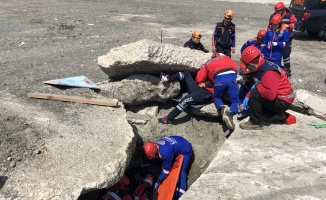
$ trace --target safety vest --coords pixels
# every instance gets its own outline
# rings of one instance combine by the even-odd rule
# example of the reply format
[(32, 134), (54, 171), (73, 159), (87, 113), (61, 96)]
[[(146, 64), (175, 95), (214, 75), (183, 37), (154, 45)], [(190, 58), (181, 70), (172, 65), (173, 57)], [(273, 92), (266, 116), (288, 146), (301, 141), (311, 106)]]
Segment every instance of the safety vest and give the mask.
[(294, 99), (295, 99), (295, 95), (291, 86), (291, 84), (287, 77), (285, 72), (282, 68), (271, 62), (267, 60), (265, 60), (265, 61), (259, 68), (255, 75), (255, 81), (258, 82), (262, 80), (262, 78), (266, 72), (270, 71), (274, 71), (278, 72), (281, 76), (279, 83), (278, 91), (277, 94), (277, 98), (289, 103), (293, 103)]
[(214, 45), (219, 46), (226, 48), (230, 48), (232, 45), (232, 41), (231, 36), (233, 33), (235, 29), (235, 25), (232, 23), (230, 23), (230, 25), (228, 27), (224, 26), (223, 22), (219, 22), (218, 24), (217, 22), (218, 34), (217, 32), (216, 44)]

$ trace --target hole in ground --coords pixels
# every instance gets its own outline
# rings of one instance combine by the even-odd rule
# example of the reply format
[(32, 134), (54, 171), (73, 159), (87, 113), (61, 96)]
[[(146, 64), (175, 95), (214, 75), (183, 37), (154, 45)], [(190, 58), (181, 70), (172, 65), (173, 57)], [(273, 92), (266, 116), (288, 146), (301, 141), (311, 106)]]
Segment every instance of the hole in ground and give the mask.
[[(126, 174), (135, 174), (136, 180), (138, 175), (134, 170), (139, 170), (142, 163), (141, 154), (141, 149), (144, 142), (149, 141), (155, 141), (163, 137), (171, 135), (179, 135), (185, 138), (192, 143), (194, 154), (193, 161), (188, 174), (188, 189), (194, 181), (195, 182), (208, 166), (213, 158), (215, 157), (219, 149), (225, 141), (228, 131), (220, 117), (213, 118), (207, 117), (199, 117), (194, 115), (188, 110), (180, 114), (172, 124), (158, 124), (157, 119), (166, 115), (176, 106), (176, 102), (168, 101), (167, 103), (163, 104), (154, 103), (149, 106), (149, 104), (129, 107), (126, 107), (127, 111), (127, 119), (133, 128), (136, 139), (136, 148), (132, 157), (128, 165), (125, 170)], [(80, 196), (78, 200), (85, 200), (96, 199), (107, 189), (101, 189), (99, 190), (95, 190)], [(153, 107), (157, 106), (159, 111), (156, 118), (153, 115), (139, 114), (142, 109), (143, 111), (146, 107)], [(152, 163), (152, 170), (155, 175), (160, 174), (161, 166), (158, 160), (157, 163)], [(130, 187), (132, 191), (134, 186)]]

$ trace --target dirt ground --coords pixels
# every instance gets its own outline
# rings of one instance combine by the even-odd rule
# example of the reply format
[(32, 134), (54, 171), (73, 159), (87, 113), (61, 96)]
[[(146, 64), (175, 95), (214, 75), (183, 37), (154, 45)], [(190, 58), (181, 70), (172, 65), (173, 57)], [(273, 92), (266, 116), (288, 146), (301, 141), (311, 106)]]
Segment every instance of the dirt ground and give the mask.
[[(237, 52), (233, 56), (234, 60), (238, 61), (240, 57), (239, 50), (245, 41), (255, 36), (258, 30), (267, 26), (268, 19), (274, 8), (271, 4), (252, 4), (199, 0), (195, 1), (183, 0), (152, 1), (148, 0), (131, 1), (125, 0), (74, 0), (70, 1), (58, 0), (29, 0), (23, 1), (13, 0), (11, 1), (0, 1), (1, 31), (0, 42), (1, 46), (0, 57), (1, 100), (5, 97), (13, 100), (30, 104), (41, 104), (44, 110), (48, 110), (65, 118), (68, 123), (74, 123), (74, 116), (62, 115), (62, 110), (71, 109), (68, 103), (60, 102), (39, 101), (26, 98), (27, 92), (39, 92), (82, 96), (89, 97), (93, 96), (93, 91), (85, 89), (74, 89), (62, 90), (49, 86), (44, 85), (42, 81), (60, 78), (84, 75), (94, 82), (104, 81), (108, 78), (97, 65), (97, 57), (106, 54), (111, 48), (134, 42), (143, 39), (148, 39), (182, 46), (190, 37), (192, 29), (200, 29), (203, 34), (202, 42), (205, 47), (210, 50), (210, 38), (216, 23), (221, 20), (225, 10), (229, 8), (235, 10), (235, 17), (233, 21), (236, 25), (237, 39)], [(216, 148), (209, 148), (212, 143), (217, 147), (222, 143), (225, 130), (219, 119), (200, 118), (184, 113), (171, 125), (163, 125), (157, 124), (157, 119), (150, 119), (147, 124), (134, 127), (135, 133), (141, 135), (144, 140), (153, 140), (165, 135), (178, 134), (185, 136), (194, 144), (194, 149), (198, 152), (190, 179), (191, 184), (207, 166), (212, 158), (216, 153)], [(44, 134), (48, 131), (35, 126), (31, 120), (8, 112), (8, 105), (1, 101), (0, 112), (0, 175), (6, 175), (24, 160), (32, 159), (36, 155), (42, 152)], [(325, 42), (301, 32), (295, 32), (293, 41), (292, 60), (292, 70), (293, 74), (291, 81), (295, 89), (302, 88), (326, 97), (326, 71), (325, 67), (326, 59), (324, 55), (326, 48)], [(160, 111), (159, 116), (165, 115), (175, 104), (171, 102), (167, 104), (160, 104)], [(28, 112), (27, 109), (20, 112)]]

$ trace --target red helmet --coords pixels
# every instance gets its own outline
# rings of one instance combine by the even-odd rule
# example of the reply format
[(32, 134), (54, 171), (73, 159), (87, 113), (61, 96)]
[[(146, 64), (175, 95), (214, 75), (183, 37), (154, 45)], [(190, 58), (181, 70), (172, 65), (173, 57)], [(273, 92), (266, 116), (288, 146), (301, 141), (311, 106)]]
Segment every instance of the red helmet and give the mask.
[(120, 187), (121, 186), (130, 185), (130, 182), (128, 177), (127, 176), (123, 176), (121, 180), (119, 182)]
[(266, 34), (266, 30), (265, 29), (261, 29), (261, 31), (260, 29), (257, 35), (257, 38), (263, 38)]
[(271, 20), (271, 24), (280, 24), (282, 21), (282, 16), (279, 14), (274, 14)]
[(248, 65), (250, 63), (256, 58), (260, 56), (261, 56), (261, 51), (256, 47), (251, 45), (251, 46), (246, 47), (242, 53), (241, 56), (242, 61), (244, 65)]
[(283, 2), (279, 2), (275, 4), (274, 9), (276, 11), (280, 11), (284, 9), (285, 7)]
[(156, 144), (152, 142), (147, 142), (143, 145), (143, 149), (148, 159), (154, 159), (156, 156), (158, 149)]
[(112, 190), (126, 190), (126, 186), (130, 185), (130, 181), (128, 177), (127, 176), (123, 176), (120, 180), (120, 181), (116, 183), (116, 184), (111, 187)]

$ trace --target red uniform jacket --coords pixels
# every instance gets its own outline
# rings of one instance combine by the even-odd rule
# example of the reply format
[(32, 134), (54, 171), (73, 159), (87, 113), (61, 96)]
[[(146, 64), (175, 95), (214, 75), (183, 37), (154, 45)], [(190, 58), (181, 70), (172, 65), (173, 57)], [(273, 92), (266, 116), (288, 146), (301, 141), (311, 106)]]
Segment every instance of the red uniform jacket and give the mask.
[(208, 61), (203, 65), (201, 67), (197, 73), (196, 78), (195, 80), (197, 84), (204, 83), (206, 85), (205, 89), (209, 90), (213, 95), (214, 93), (213, 85), (215, 77), (215, 76), (220, 73), (232, 70), (236, 73), (237, 73), (238, 69), (235, 62), (228, 56), (217, 54), (216, 53), (217, 56)]
[[(291, 86), (291, 84), (286, 75), (284, 70), (274, 64), (270, 62), (265, 60), (262, 64), (261, 66), (256, 66), (259, 68), (255, 75), (255, 79), (258, 83), (256, 87), (258, 91), (264, 99), (271, 101), (276, 100), (274, 99), (278, 98), (288, 103), (292, 104), (295, 98), (295, 95)], [(246, 97), (250, 97), (250, 92), (246, 95)]]

